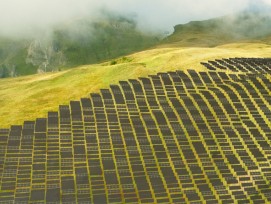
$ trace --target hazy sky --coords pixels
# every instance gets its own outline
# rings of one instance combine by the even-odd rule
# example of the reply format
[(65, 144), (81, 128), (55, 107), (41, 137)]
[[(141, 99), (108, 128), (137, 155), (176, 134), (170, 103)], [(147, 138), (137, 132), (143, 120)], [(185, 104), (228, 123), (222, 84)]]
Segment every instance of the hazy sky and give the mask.
[(191, 20), (201, 20), (224, 15), (246, 9), (258, 5), (271, 4), (271, 0), (0, 0), (0, 33), (10, 34), (11, 33), (28, 33), (40, 29), (46, 29), (57, 23), (84, 16), (95, 17), (100, 9), (107, 9), (122, 14), (132, 14), (138, 22), (139, 27), (166, 30), (171, 31), (174, 25), (187, 22)]

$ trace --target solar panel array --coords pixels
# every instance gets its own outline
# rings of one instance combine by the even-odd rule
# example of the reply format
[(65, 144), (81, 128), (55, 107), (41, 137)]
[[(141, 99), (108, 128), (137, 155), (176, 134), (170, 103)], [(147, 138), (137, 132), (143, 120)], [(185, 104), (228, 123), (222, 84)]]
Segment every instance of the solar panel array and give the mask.
[(260, 73), (271, 73), (271, 58), (230, 58), (228, 59), (219, 59), (212, 61), (208, 61), (208, 63), (204, 62), (200, 63), (203, 65), (208, 69), (213, 71), (216, 70), (227, 70), (235, 72), (241, 72)]
[(254, 74), (229, 74), (225, 72), (200, 72), (189, 70), (164, 73), (160, 73), (148, 77), (124, 81), (107, 89), (103, 89), (98, 93), (91, 94), (89, 98), (83, 98), (79, 101), (71, 101), (69, 105), (61, 105), (58, 112), (49, 112), (48, 117), (26, 122), (22, 125), (0, 130), (0, 203), (95, 203), (99, 204), (108, 203), (229, 203), (237, 202), (242, 203), (256, 202), (261, 203), (271, 203), (271, 99), (270, 95), (271, 89), (270, 77)]

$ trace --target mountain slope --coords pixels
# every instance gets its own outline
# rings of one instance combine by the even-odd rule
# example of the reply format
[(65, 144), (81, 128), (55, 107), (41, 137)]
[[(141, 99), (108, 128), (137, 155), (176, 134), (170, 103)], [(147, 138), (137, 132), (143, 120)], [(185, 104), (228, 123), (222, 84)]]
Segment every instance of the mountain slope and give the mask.
[[(243, 43), (247, 39), (259, 40), (268, 39), (268, 35), (262, 36), (248, 35), (232, 41), (225, 31), (225, 41), (214, 37), (215, 42), (222, 45), (211, 48), (211, 33), (208, 29), (208, 25), (198, 28), (201, 22), (191, 28), (176, 32), (169, 38), (165, 45), (136, 53), (99, 64), (81, 66), (58, 72), (43, 73), (15, 78), (0, 79), (0, 170), (0, 200), (4, 203), (85, 203), (235, 203), (270, 203), (271, 199), (270, 167), (271, 111), (270, 89), (271, 75), (270, 60), (255, 60), (255, 57), (270, 57), (271, 45), (267, 43), (251, 42)], [(42, 42), (33, 42), (28, 50), (31, 55), (30, 61), (33, 65), (45, 59), (42, 65), (48, 70), (53, 63), (60, 65), (68, 59), (64, 55), (65, 45), (70, 45), (61, 36), (62, 45), (51, 43), (49, 48)], [(189, 48), (184, 46), (188, 39), (180, 40), (180, 36), (194, 37)], [(216, 58), (217, 71), (207, 71), (206, 67), (213, 66)], [(253, 57), (253, 59), (228, 59), (233, 57)], [(205, 67), (199, 63), (209, 61), (209, 65)], [(68, 52), (79, 51), (76, 47)], [(189, 36), (191, 29), (195, 35)]]
[(4, 37), (0, 37), (0, 78), (33, 74), (43, 72), (57, 71), (80, 65), (96, 63), (122, 56), (138, 51), (146, 49), (156, 44), (159, 40), (158, 34), (150, 34), (139, 31), (136, 27), (136, 23), (131, 19), (119, 16), (107, 14), (102, 18), (95, 21), (88, 19), (83, 19), (75, 20), (59, 26), (48, 32), (43, 35), (39, 35), (35, 38), (19, 39), (13, 39)]
[(174, 46), (199, 47), (212, 47), (229, 43), (240, 42), (262, 41), (270, 43), (271, 41), (265, 38), (271, 35), (271, 19), (270, 15), (265, 13), (251, 12), (243, 12), (238, 14), (202, 21), (193, 21), (186, 24), (178, 25), (174, 27), (174, 33), (162, 41), (162, 47), (165, 44)]
[[(271, 127), (270, 75), (242, 73), (187, 71), (178, 70), (167, 73), (163, 72), (149, 77), (139, 78), (121, 82), (108, 88), (70, 102), (66, 105), (61, 105), (53, 112), (49, 112), (45, 117), (26, 122), (22, 125), (13, 126), (9, 129), (0, 129), (0, 157), (1, 165), (0, 200), (4, 203), (92, 203), (96, 204), (125, 203), (176, 203), (180, 204), (193, 203), (271, 203), (270, 167)], [(248, 66), (246, 59), (242, 64)], [(251, 59), (250, 66), (255, 63)], [(266, 69), (262, 64), (262, 71)]]
[[(187, 69), (192, 68), (198, 70), (207, 70), (199, 63), (215, 59), (237, 57), (270, 57), (271, 49), (268, 32), (268, 30), (258, 35), (247, 34), (248, 38), (243, 38), (239, 40), (241, 42), (229, 43), (225, 40), (221, 39), (222, 28), (219, 28), (219, 19), (214, 19), (208, 21), (192, 23), (185, 25), (176, 26), (176, 31), (159, 45), (154, 48), (123, 57), (118, 58), (100, 64), (79, 66), (74, 69), (57, 72), (39, 74), (17, 78), (3, 79), (0, 82), (0, 127), (8, 127), (12, 124), (20, 124), (25, 120), (32, 120), (38, 117), (44, 117), (48, 111), (53, 111), (57, 109), (59, 104), (65, 104), (71, 100), (75, 100), (81, 97), (86, 96), (91, 92), (95, 92), (102, 88), (107, 88), (111, 83), (116, 83), (120, 80), (125, 80), (164, 71), (169, 71), (177, 69)], [(210, 29), (210, 22), (214, 22), (221, 35), (216, 36)], [(66, 49), (58, 48), (69, 47), (64, 39), (59, 41), (63, 43), (54, 48), (55, 52)], [(217, 41), (221, 45), (210, 48), (210, 44)], [(268, 17), (261, 27), (263, 31), (268, 22)], [(228, 37), (229, 42), (238, 41), (237, 38), (232, 40)], [(229, 30), (223, 35), (228, 36), (231, 34)], [(188, 41), (188, 37), (197, 39)], [(69, 51), (71, 56), (73, 51)], [(230, 21), (237, 22), (235, 19)], [(253, 40), (246, 40), (252, 38), (253, 36)], [(191, 47), (187, 47), (189, 43)]]
[(0, 77), (18, 76), (44, 72), (57, 71), (81, 65), (97, 63), (103, 62), (107, 60), (112, 60), (112, 64), (117, 63), (112, 59), (122, 56), (154, 47), (213, 47), (230, 43), (243, 42), (251, 42), (270, 43), (271, 29), (271, 16), (265, 13), (251, 12), (244, 12), (238, 14), (202, 21), (195, 21), (185, 24), (175, 26), (173, 34), (161, 41), (161, 35), (139, 31), (136, 26), (136, 22), (132, 19), (105, 13), (103, 18), (92, 21), (88, 19), (83, 19), (75, 20), (59, 26), (47, 35), (36, 38), (21, 40), (16, 40), (4, 38), (0, 38)]
[(101, 64), (81, 66), (74, 69), (59, 72), (38, 74), (34, 75), (0, 80), (0, 127), (8, 127), (12, 124), (20, 124), (26, 120), (32, 120), (38, 117), (45, 117), (48, 111), (55, 111), (59, 104), (65, 104), (71, 100), (76, 100), (87, 95), (91, 92), (95, 92), (103, 88), (107, 88), (111, 84), (115, 84), (120, 80), (126, 80), (129, 78), (135, 78), (152, 74), (179, 69), (185, 70), (191, 68), (198, 70), (207, 70), (199, 63), (221, 58), (240, 57), (270, 57), (271, 50), (271, 46), (264, 44), (248, 43), (246, 44), (230, 44), (213, 48), (158, 48), (137, 53), (121, 58), (115, 60), (116, 64), (111, 66), (111, 61)]

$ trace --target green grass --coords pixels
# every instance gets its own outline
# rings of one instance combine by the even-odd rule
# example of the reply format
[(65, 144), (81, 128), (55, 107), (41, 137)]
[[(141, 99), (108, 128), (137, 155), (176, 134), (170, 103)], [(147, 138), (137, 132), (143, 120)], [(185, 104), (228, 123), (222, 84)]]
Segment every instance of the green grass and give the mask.
[(122, 58), (116, 59), (115, 65), (110, 65), (111, 61), (105, 63), (92, 65), (82, 66), (72, 69), (60, 72), (47, 73), (15, 78), (3, 79), (0, 80), (0, 127), (5, 128), (15, 124), (21, 124), (26, 120), (33, 120), (39, 117), (45, 117), (48, 111), (57, 111), (60, 104), (68, 104), (70, 100), (77, 100), (90, 94), (88, 93), (97, 92), (102, 88), (108, 88), (110, 84), (115, 84), (122, 80), (126, 80), (130, 78), (137, 78), (141, 76), (145, 76), (159, 72), (163, 72), (180, 69), (188, 69), (192, 68), (198, 70), (206, 70), (200, 63), (200, 62), (218, 58), (239, 57), (270, 57), (271, 50), (271, 46), (265, 44), (253, 43), (246, 43), (242, 44), (229, 44), (213, 48), (183, 48), (179, 47), (167, 48), (157, 48), (133, 54)]

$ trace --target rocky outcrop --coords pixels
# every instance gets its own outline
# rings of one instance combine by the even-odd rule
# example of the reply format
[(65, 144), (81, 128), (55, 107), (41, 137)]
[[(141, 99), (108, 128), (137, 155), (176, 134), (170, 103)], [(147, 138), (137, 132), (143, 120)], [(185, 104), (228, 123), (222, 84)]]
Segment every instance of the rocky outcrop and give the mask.
[(43, 42), (39, 40), (33, 40), (29, 46), (27, 54), (26, 63), (31, 64), (38, 67), (37, 73), (43, 72), (54, 71), (58, 71), (58, 67), (62, 66), (66, 64), (66, 60), (64, 55), (61, 51), (57, 49), (52, 42)]

